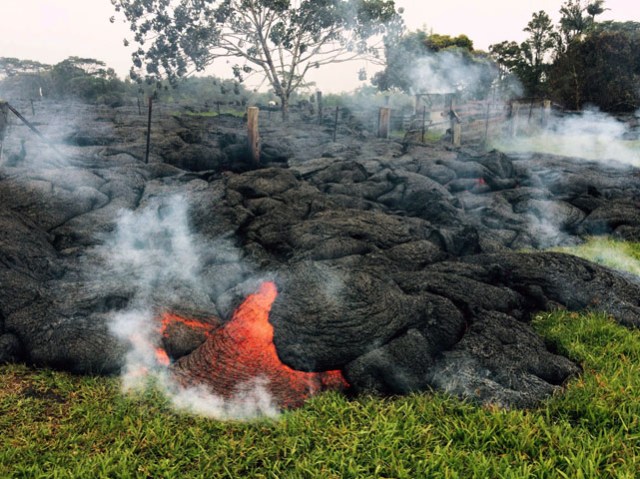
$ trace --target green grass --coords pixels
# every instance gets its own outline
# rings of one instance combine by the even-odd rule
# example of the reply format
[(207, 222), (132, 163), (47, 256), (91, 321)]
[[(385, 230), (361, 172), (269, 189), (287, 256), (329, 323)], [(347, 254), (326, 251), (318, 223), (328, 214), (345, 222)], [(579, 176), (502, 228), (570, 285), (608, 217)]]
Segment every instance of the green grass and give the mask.
[(605, 237), (593, 237), (583, 244), (568, 248), (555, 248), (555, 250), (572, 254), (620, 271), (625, 271), (640, 276), (640, 243), (626, 242)]
[[(85, 377), (15, 365), (0, 366), (0, 478), (13, 478), (323, 478), (636, 478), (640, 467), (640, 332), (627, 330), (603, 315), (561, 311), (539, 314), (532, 324), (556, 350), (580, 363), (585, 373), (571, 380), (564, 390), (532, 410), (510, 410), (477, 406), (436, 392), (384, 399), (366, 397), (350, 400), (334, 392), (313, 398), (301, 409), (284, 413), (279, 418), (250, 421), (219, 421), (173, 411), (163, 394), (152, 388), (134, 395), (122, 395), (117, 378)], [(630, 257), (640, 258), (640, 245), (594, 240), (574, 252), (597, 259), (605, 248), (619, 249)]]
[(116, 378), (84, 377), (15, 365), (0, 367), (0, 477), (54, 478), (115, 477), (169, 477), (362, 478), (475, 477), (479, 478), (564, 477), (633, 478), (640, 469), (640, 332), (624, 330), (606, 317), (563, 312), (541, 314), (534, 322), (536, 328), (563, 353), (582, 363), (585, 373), (571, 382), (563, 393), (550, 398), (539, 408), (527, 411), (480, 407), (439, 394), (422, 394), (399, 398), (381, 399), (366, 397), (351, 401), (334, 392), (314, 398), (304, 408), (283, 414), (279, 419), (247, 422), (219, 421), (174, 412), (159, 392), (152, 390), (132, 396), (122, 396)]

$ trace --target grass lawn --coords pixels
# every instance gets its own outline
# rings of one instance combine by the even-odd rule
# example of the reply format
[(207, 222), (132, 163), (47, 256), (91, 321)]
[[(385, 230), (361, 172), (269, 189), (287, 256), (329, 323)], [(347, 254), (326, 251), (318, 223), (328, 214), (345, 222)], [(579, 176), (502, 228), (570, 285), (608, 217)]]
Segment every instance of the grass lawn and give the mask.
[(174, 412), (160, 393), (152, 389), (137, 395), (122, 396), (117, 378), (85, 377), (16, 365), (0, 366), (0, 477), (50, 478), (185, 478), (453, 478), (636, 478), (640, 469), (640, 332), (626, 330), (602, 315), (559, 311), (539, 315), (534, 322), (535, 328), (560, 351), (581, 363), (585, 374), (570, 381), (566, 390), (531, 410), (510, 410), (477, 406), (439, 394), (424, 394), (385, 399), (366, 397), (350, 400), (332, 392), (314, 398), (299, 410), (283, 413), (279, 418), (246, 422), (220, 421)]

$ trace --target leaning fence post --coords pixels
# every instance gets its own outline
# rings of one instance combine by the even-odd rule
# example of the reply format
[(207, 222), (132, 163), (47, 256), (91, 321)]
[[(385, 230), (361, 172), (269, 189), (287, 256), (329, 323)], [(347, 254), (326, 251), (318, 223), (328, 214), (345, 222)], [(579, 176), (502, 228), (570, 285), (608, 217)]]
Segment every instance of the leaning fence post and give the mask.
[(151, 123), (152, 117), (152, 98), (150, 95), (148, 102), (148, 118), (147, 133), (146, 146), (145, 159), (145, 163), (148, 164), (150, 148)]
[(454, 147), (461, 147), (461, 121), (454, 108), (454, 94), (449, 94), (447, 99), (447, 103), (449, 107), (450, 128), (452, 137), (452, 143)]
[(382, 107), (379, 109), (378, 132), (378, 137), (383, 138), (388, 138), (389, 133), (390, 115), (391, 109), (387, 107)]
[(258, 123), (259, 111), (259, 107), (247, 107), (247, 127), (249, 148), (253, 165), (256, 166), (259, 164), (260, 154), (260, 143)]

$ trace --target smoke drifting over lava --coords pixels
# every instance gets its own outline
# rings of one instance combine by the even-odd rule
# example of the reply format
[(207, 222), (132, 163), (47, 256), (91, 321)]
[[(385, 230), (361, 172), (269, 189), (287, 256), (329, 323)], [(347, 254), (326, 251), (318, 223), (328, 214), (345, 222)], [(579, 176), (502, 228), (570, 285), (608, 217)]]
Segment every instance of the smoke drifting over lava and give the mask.
[[(527, 132), (527, 118), (520, 119), (524, 133), (516, 136), (505, 135), (494, 142), (494, 146), (506, 152), (519, 154), (538, 153), (552, 154), (574, 158), (578, 161), (591, 160), (605, 163), (610, 166), (640, 166), (640, 148), (637, 142), (638, 134), (626, 123), (594, 108), (570, 115), (551, 118), (545, 128), (534, 128), (531, 132)], [(640, 117), (640, 111), (635, 116), (637, 122)]]
[[(180, 195), (163, 200), (153, 200), (144, 208), (137, 212), (125, 211), (120, 215), (113, 237), (104, 243), (101, 254), (112, 275), (126, 284), (134, 294), (127, 308), (112, 315), (111, 330), (116, 336), (130, 345), (123, 371), (123, 389), (128, 390), (146, 387), (149, 377), (155, 377), (175, 404), (181, 408), (218, 418), (235, 417), (250, 417), (258, 415), (273, 415), (277, 410), (261, 379), (255, 378), (238, 385), (238, 389), (226, 397), (211, 394), (204, 386), (181, 387), (172, 377), (168, 370), (165, 357), (157, 353), (162, 346), (162, 317), (179, 305), (190, 304), (201, 315), (217, 316), (217, 311), (209, 296), (211, 289), (201, 274), (205, 247), (226, 256), (226, 260), (238, 260), (239, 256), (228, 243), (221, 241), (217, 245), (206, 242), (190, 231), (187, 200)], [(225, 278), (220, 278), (217, 288), (224, 287)]]
[[(135, 293), (128, 308), (113, 315), (111, 329), (115, 335), (130, 346), (123, 371), (123, 389), (130, 390), (145, 387), (150, 377), (155, 377), (177, 407), (219, 418), (247, 418), (262, 415), (273, 416), (280, 408), (299, 406), (311, 395), (325, 389), (345, 389), (347, 385), (339, 371), (323, 373), (308, 373), (296, 371), (281, 363), (273, 343), (273, 328), (269, 322), (269, 312), (278, 292), (275, 283), (254, 278), (241, 287), (240, 292), (255, 284), (261, 285), (245, 298), (228, 323), (221, 325), (215, 305), (210, 298), (214, 295), (200, 269), (209, 248), (220, 248), (227, 261), (240, 259), (228, 242), (207, 242), (191, 232), (188, 222), (188, 203), (183, 197), (175, 196), (166, 201), (153, 201), (139, 212), (122, 212), (113, 239), (105, 243), (110, 245), (102, 254), (113, 275), (121, 281), (126, 282)], [(164, 346), (177, 327), (201, 334), (203, 343), (192, 353), (172, 364), (173, 359)], [(220, 278), (219, 289), (230, 279)], [(183, 316), (189, 312), (197, 314), (198, 318)], [(193, 304), (195, 308), (185, 309), (183, 304)], [(184, 313), (173, 313), (181, 307)]]

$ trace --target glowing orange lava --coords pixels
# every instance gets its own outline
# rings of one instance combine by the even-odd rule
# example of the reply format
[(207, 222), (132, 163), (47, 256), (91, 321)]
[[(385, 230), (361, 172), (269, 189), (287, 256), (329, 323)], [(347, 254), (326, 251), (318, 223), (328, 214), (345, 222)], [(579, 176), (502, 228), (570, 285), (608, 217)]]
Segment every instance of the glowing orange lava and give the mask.
[(277, 288), (274, 282), (264, 282), (256, 293), (249, 295), (234, 313), (231, 320), (224, 326), (210, 332), (204, 344), (190, 355), (178, 361), (175, 370), (181, 380), (190, 384), (207, 384), (215, 393), (227, 398), (236, 393), (239, 385), (259, 378), (265, 380), (265, 387), (281, 408), (301, 406), (307, 398), (317, 392), (328, 389), (343, 390), (349, 387), (340, 370), (315, 373), (301, 372), (284, 365), (278, 357), (273, 340), (273, 327), (268, 320), (272, 305), (277, 296)]
[(174, 314), (165, 312), (162, 316), (160, 330), (163, 337), (168, 337), (168, 327), (173, 324), (179, 323), (193, 330), (197, 330), (203, 332), (207, 337), (213, 327), (210, 323), (192, 319), (186, 319)]
[(166, 351), (161, 347), (157, 347), (155, 350), (157, 363), (163, 366), (169, 366), (170, 364), (170, 359)]

